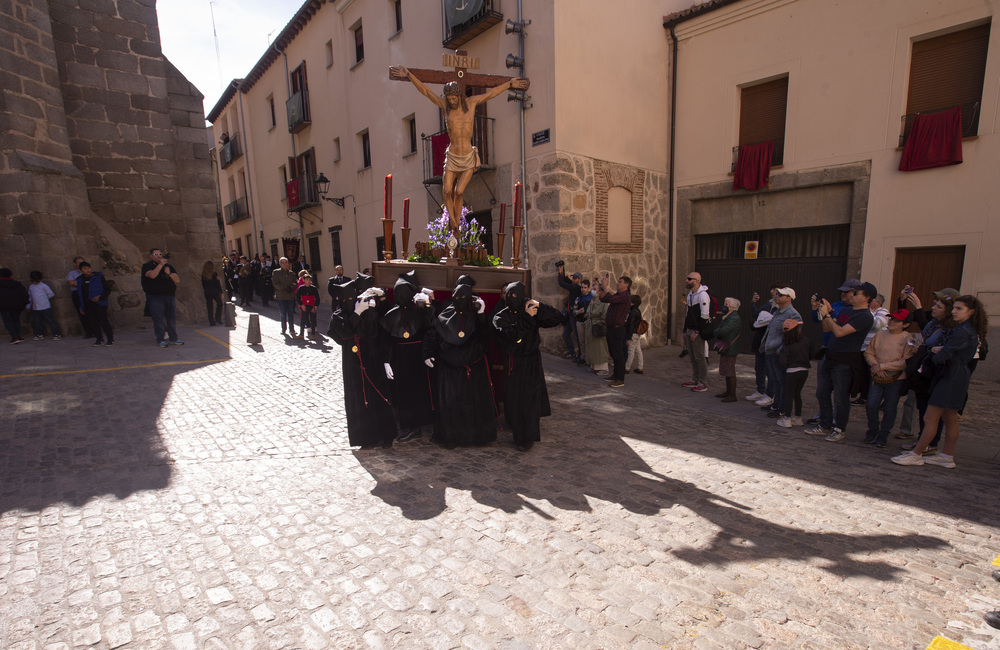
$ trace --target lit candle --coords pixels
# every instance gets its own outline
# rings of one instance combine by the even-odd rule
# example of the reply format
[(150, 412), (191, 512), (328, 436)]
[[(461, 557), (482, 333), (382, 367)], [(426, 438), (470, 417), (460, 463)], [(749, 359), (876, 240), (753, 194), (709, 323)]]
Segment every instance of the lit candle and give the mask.
[(520, 182), (515, 184), (514, 207), (513, 205), (514, 213), (514, 227), (519, 227), (521, 224), (521, 194), (522, 186)]
[(384, 201), (384, 219), (392, 219), (392, 175), (390, 174), (385, 176)]
[(403, 202), (403, 228), (409, 228), (409, 207), (410, 199), (406, 197)]
[(502, 234), (504, 233), (506, 212), (506, 204), (501, 202), (500, 211), (500, 217), (499, 228), (498, 233)]

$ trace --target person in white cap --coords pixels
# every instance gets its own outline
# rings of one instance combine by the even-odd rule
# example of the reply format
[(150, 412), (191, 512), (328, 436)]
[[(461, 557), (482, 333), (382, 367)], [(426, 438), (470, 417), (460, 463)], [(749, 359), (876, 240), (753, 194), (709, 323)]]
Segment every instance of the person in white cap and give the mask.
[(781, 287), (776, 290), (774, 301), (777, 308), (768, 324), (762, 344), (768, 376), (774, 389), (773, 401), (769, 408), (768, 417), (779, 418), (785, 405), (785, 387), (786, 373), (779, 360), (779, 353), (783, 339), (783, 323), (788, 319), (802, 321), (801, 314), (791, 305), (796, 296), (795, 291), (789, 287)]

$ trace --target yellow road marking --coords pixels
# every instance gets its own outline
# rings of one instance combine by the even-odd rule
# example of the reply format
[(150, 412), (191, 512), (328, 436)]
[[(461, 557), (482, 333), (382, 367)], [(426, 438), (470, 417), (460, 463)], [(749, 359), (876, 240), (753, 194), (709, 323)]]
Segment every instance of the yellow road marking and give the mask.
[(207, 333), (201, 330), (194, 330), (198, 333), (213, 341), (222, 345), (228, 349), (232, 349), (230, 345), (226, 342)]
[(999, 555), (993, 560), (992, 564), (996, 566), (1000, 566), (1000, 555)]
[(72, 370), (50, 371), (30, 373), (0, 375), (0, 379), (23, 377), (28, 377), (54, 375), (77, 374), (96, 372), (106, 372), (120, 370), (148, 368), (157, 367), (179, 365), (206, 364), (231, 360), (227, 358), (218, 359), (191, 361), (164, 362), (160, 363), (118, 367)]
[(972, 650), (967, 646), (946, 638), (939, 635), (935, 637), (927, 648), (927, 650)]

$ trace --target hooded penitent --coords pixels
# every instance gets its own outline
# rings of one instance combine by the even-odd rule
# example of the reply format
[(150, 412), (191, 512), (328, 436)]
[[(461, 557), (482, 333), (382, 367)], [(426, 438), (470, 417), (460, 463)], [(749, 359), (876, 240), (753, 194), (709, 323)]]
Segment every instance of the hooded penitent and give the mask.
[(402, 274), (395, 284), (393, 290), (393, 305), (381, 320), (382, 327), (393, 337), (407, 340), (417, 338), (423, 328), (429, 325), (434, 310), (423, 303), (414, 302), (414, 297), (420, 292), (419, 288), (415, 283), (415, 277), (410, 277), (412, 272), (407, 274)]
[(477, 321), (472, 303), (473, 293), (472, 287), (467, 284), (458, 284), (453, 291), (451, 302), (444, 308), (435, 321), (435, 329), (443, 341), (452, 345), (463, 345), (476, 331)]

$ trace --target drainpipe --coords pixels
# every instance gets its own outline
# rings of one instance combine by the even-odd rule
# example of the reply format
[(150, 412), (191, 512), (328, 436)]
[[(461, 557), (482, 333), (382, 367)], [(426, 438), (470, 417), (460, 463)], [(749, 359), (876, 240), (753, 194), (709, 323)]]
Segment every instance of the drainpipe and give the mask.
[[(244, 148), (245, 163), (247, 174), (250, 178), (247, 184), (247, 188), (250, 215), (254, 232), (258, 233), (252, 189), (253, 181), (252, 170), (250, 158), (249, 148), (245, 143)], [(240, 124), (244, 142), (248, 144), (249, 140), (247, 136), (245, 124), (244, 109), (242, 99), (243, 92), (236, 86), (238, 96)], [(254, 237), (254, 247), (256, 253), (257, 252), (257, 237)], [(262, 227), (259, 232), (262, 236), (263, 232)]]
[(672, 44), (671, 98), (670, 121), (669, 169), (668, 219), (668, 258), (667, 281), (667, 322), (666, 327), (668, 344), (673, 331), (674, 297), (674, 257), (675, 241), (674, 237), (675, 201), (675, 146), (676, 124), (677, 78), (678, 64), (678, 43), (674, 23), (670, 23), (669, 28)]
[[(286, 84), (286, 102), (291, 96), (291, 90), (288, 66), (287, 55), (284, 50), (278, 50), (272, 42), (272, 48), (281, 53), (283, 58)], [(303, 234), (303, 223), (301, 209), (298, 213), (298, 232), (300, 244), (300, 249), (299, 254), (304, 256), (305, 244)], [(294, 133), (290, 133), (290, 137), (292, 150), (292, 157), (297, 158)], [(286, 109), (286, 120), (287, 118), (287, 107)]]
[[(528, 243), (530, 239), (525, 209), (527, 193), (527, 186), (525, 174), (526, 164), (525, 137), (525, 128), (524, 113), (526, 109), (525, 102), (522, 100), (519, 117), (520, 127), (520, 171), (521, 181), (524, 187), (522, 194), (522, 205), (517, 208), (522, 211), (521, 222), (524, 226), (524, 236), (523, 240), (524, 252), (523, 256), (524, 262), (524, 268), (530, 268), (530, 261)], [(524, 31), (523, 27), (518, 33), (518, 55), (521, 62), (519, 69), (519, 76), (524, 79)], [(522, 0), (517, 0), (517, 22), (523, 25), (522, 12)]]

